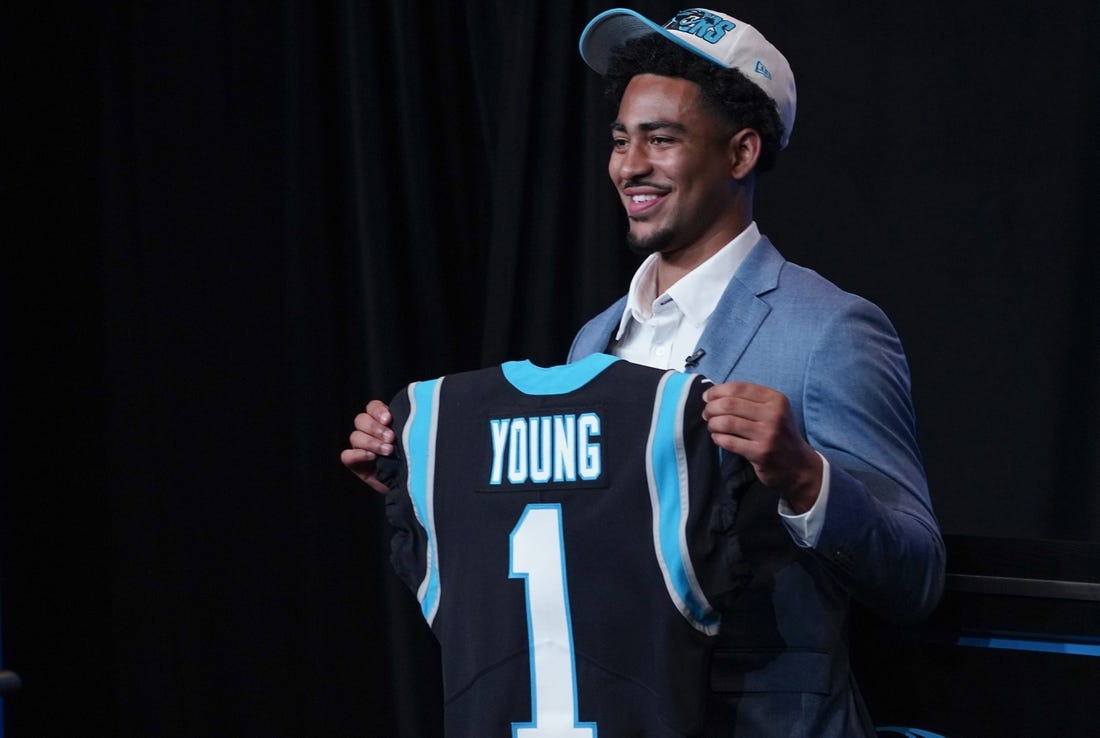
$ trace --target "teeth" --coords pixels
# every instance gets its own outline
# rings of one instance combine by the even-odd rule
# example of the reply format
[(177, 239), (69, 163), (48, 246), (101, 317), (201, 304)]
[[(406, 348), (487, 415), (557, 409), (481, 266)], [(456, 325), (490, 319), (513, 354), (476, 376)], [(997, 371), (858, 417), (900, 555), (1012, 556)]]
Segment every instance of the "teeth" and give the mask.
[(632, 201), (636, 203), (646, 202), (654, 200), (658, 198), (658, 196), (654, 194), (644, 194), (640, 195), (636, 195), (632, 196)]

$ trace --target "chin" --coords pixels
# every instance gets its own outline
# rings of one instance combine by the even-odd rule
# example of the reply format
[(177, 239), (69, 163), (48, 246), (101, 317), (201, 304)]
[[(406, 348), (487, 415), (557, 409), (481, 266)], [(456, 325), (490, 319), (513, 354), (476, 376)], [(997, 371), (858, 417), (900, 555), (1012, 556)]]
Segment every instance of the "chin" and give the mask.
[(643, 236), (628, 230), (626, 241), (629, 248), (635, 253), (645, 256), (655, 253), (669, 253), (676, 250), (674, 243), (674, 233), (669, 229), (659, 229)]

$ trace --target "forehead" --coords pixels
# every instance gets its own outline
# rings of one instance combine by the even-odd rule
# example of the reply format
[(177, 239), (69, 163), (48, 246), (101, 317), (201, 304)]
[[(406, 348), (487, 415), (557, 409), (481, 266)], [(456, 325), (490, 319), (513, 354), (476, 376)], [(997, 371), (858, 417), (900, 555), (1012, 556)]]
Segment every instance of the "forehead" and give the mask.
[(629, 128), (659, 122), (668, 122), (684, 128), (694, 128), (702, 126), (714, 126), (714, 116), (704, 107), (700, 89), (697, 84), (682, 78), (643, 74), (634, 77), (626, 87), (620, 103), (615, 128)]

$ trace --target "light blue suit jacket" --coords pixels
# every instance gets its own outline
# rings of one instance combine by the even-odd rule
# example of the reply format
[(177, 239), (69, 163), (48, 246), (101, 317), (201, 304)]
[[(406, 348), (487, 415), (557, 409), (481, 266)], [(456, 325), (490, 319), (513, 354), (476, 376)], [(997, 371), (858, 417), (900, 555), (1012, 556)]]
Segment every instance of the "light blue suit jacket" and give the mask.
[[(739, 380), (767, 386), (784, 393), (808, 442), (830, 461), (830, 494), (824, 524), (815, 549), (797, 547), (778, 516), (776, 495), (765, 492), (741, 503), (738, 524), (745, 556), (754, 569), (753, 584), (723, 615), (721, 644), (712, 673), (716, 735), (829, 737), (874, 735), (872, 726), (850, 672), (846, 628), (851, 597), (897, 623), (917, 621), (930, 613), (942, 595), (946, 550), (931, 505), (916, 437), (908, 368), (900, 341), (885, 314), (870, 302), (841, 290), (816, 273), (786, 261), (766, 238), (759, 240), (728, 284), (697, 345), (706, 352), (694, 370), (718, 383)], [(609, 348), (627, 302), (624, 297), (584, 326), (573, 341), (569, 361)]]

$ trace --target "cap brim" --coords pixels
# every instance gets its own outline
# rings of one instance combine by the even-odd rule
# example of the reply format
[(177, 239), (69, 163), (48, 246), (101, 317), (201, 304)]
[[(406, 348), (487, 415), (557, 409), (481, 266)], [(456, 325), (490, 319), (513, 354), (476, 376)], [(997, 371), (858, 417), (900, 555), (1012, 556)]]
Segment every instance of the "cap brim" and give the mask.
[(581, 35), (579, 45), (581, 56), (588, 65), (600, 75), (606, 74), (610, 61), (612, 49), (630, 39), (654, 33), (666, 34), (663, 28), (636, 12), (625, 8), (617, 8), (603, 12), (592, 19), (587, 25)]
[(675, 44), (722, 67), (726, 66), (723, 62), (692, 45), (683, 41), (680, 37), (634, 11), (623, 8), (616, 8), (604, 12), (593, 18), (582, 32), (579, 45), (582, 58), (595, 71), (602, 76), (606, 75), (614, 49), (631, 39), (655, 33), (660, 35)]

